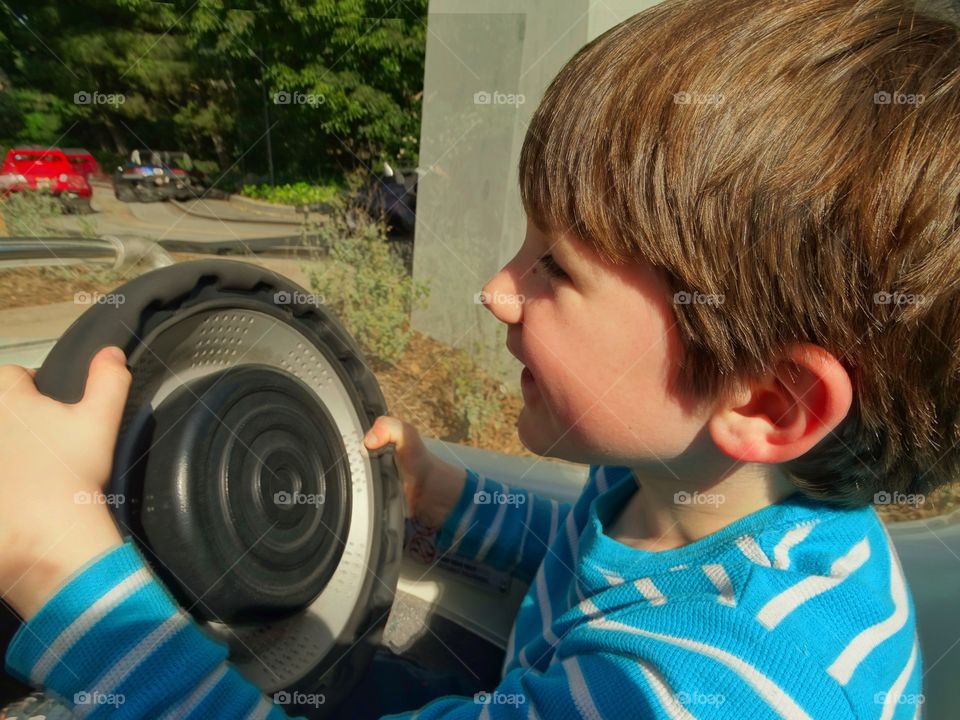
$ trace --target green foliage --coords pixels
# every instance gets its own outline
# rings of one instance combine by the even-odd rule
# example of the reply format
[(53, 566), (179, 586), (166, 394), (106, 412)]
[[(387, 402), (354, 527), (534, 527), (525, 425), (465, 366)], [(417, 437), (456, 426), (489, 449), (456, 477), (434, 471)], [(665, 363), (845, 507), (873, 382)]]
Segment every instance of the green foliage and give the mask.
[(303, 182), (281, 185), (271, 185), (267, 184), (255, 185), (244, 185), (240, 194), (248, 197), (278, 204), (291, 205), (326, 203), (332, 200), (342, 189), (339, 183), (332, 181), (325, 184), (312, 184)]
[[(187, 150), (194, 158), (215, 160), (220, 171), (263, 178), (268, 172), (267, 130), (279, 183), (332, 177), (387, 159), (406, 165), (417, 161), (428, 0), (308, 0), (304, 2), (257, 0), (235, 3), (220, 0), (153, 2), (146, 0), (8, 0), (0, 9), (0, 142), (55, 144), (126, 154), (135, 147)], [(122, 103), (74, 101), (78, 92), (123, 96)], [(291, 102), (277, 102), (277, 93), (286, 93)]]
[(384, 224), (362, 216), (349, 216), (346, 204), (341, 198), (334, 198), (335, 212), (317, 229), (320, 236), (317, 252), (329, 251), (323, 263), (316, 262), (307, 268), (311, 289), (318, 293), (368, 354), (382, 362), (396, 363), (404, 353), (412, 335), (409, 325), (409, 317), (413, 308), (425, 302), (429, 295), (429, 285), (414, 282), (390, 244)]
[(453, 391), (454, 401), (462, 431), (469, 441), (478, 441), (485, 428), (501, 419), (502, 411), (500, 384), (488, 376), (484, 369), (475, 358), (480, 357), (480, 344), (475, 340), (470, 350), (456, 349), (445, 355), (441, 362), (449, 376), (453, 378)]
[(56, 234), (55, 219), (63, 215), (63, 209), (59, 199), (49, 194), (30, 191), (12, 193), (6, 197), (0, 196), (0, 212), (3, 213), (7, 229), (7, 235), (13, 237), (35, 237)]
[(0, 95), (3, 115), (9, 118), (9, 122), (2, 125), (5, 129), (4, 137), (0, 139), (5, 144), (27, 144), (50, 145), (55, 144), (61, 135), (70, 112), (66, 104), (53, 94), (29, 89), (16, 88)]

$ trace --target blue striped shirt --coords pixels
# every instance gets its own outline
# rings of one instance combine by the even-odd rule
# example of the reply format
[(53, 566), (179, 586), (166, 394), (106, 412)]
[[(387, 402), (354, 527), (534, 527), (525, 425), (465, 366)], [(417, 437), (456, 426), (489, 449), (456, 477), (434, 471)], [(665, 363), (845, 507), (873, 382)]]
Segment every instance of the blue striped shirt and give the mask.
[[(441, 697), (415, 712), (387, 716), (424, 720), (439, 718), (649, 718), (854, 719), (906, 720), (922, 717), (922, 662), (916, 633), (914, 604), (889, 535), (872, 508), (842, 509), (797, 494), (753, 513), (689, 545), (656, 553), (620, 544), (603, 531), (636, 489), (629, 467), (591, 466), (587, 484), (575, 505), (553, 501), (468, 471), (465, 490), (438, 535), (437, 546), (505, 571), (529, 583), (510, 636), (500, 684), (482, 697)], [(226, 662), (227, 648), (204, 635), (151, 576), (130, 542), (98, 559), (64, 586), (16, 636), (6, 656), (10, 672), (76, 704), (82, 718), (287, 718)], [(110, 705), (111, 694), (125, 701)]]

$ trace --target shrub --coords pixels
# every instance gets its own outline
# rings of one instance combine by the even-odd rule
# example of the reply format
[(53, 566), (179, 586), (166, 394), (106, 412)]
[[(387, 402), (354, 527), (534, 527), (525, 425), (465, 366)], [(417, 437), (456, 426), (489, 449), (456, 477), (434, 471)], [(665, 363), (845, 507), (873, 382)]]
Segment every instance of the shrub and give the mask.
[(248, 197), (278, 204), (291, 205), (322, 203), (327, 203), (333, 200), (341, 190), (341, 186), (335, 181), (331, 181), (324, 184), (311, 184), (306, 182), (278, 185), (263, 184), (257, 185), (243, 185), (241, 194)]
[(499, 381), (488, 375), (475, 358), (480, 357), (479, 343), (475, 340), (470, 350), (454, 348), (439, 361), (453, 380), (453, 399), (461, 429), (468, 440), (478, 442), (484, 430), (492, 423), (496, 423), (502, 420), (503, 409), (502, 404), (503, 386)]
[(429, 296), (428, 284), (413, 282), (402, 261), (391, 245), (384, 223), (373, 220), (361, 213), (351, 213), (345, 198), (338, 197), (333, 200), (330, 215), (315, 225), (316, 254), (326, 254), (326, 262), (306, 268), (312, 290), (321, 295), (325, 304), (329, 305), (368, 354), (386, 363), (395, 364), (405, 351), (412, 334), (409, 324), (411, 310)]
[(63, 207), (58, 199), (48, 194), (29, 191), (11, 193), (8, 197), (0, 197), (0, 208), (6, 222), (6, 235), (16, 237), (40, 237), (64, 233), (57, 229), (54, 220), (63, 214)]

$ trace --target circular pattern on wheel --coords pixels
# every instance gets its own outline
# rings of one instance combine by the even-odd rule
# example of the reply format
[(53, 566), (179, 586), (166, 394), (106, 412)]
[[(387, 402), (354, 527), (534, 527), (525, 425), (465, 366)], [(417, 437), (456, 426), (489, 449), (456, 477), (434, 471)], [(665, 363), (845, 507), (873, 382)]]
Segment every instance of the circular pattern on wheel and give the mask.
[(163, 558), (168, 586), (182, 588), (196, 617), (226, 621), (247, 621), (285, 615), (305, 608), (325, 587), (342, 555), (341, 537), (346, 537), (351, 503), (346, 451), (333, 418), (310, 388), (291, 374), (262, 365), (243, 365), (203, 376), (179, 387), (154, 409), (156, 441), (148, 460), (144, 490), (145, 502), (140, 518), (152, 548), (193, 548), (201, 558), (174, 552)]

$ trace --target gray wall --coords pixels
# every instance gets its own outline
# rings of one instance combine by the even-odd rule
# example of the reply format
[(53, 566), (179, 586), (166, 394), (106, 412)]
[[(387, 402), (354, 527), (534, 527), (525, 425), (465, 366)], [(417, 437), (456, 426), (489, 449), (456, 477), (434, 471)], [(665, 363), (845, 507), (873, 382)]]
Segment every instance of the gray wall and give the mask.
[(428, 22), (424, 100), (419, 163), (425, 172), (419, 183), (413, 279), (432, 285), (428, 308), (414, 310), (411, 324), (417, 330), (456, 347), (478, 351), (480, 362), (502, 377), (509, 388), (518, 389), (520, 365), (504, 348), (506, 328), (475, 300), (483, 284), (513, 256), (523, 241), (525, 222), (518, 191), (517, 164), (527, 125), (546, 87), (567, 60), (588, 41), (624, 19), (656, 3), (652, 0), (590, 2), (586, 0), (431, 0)]

